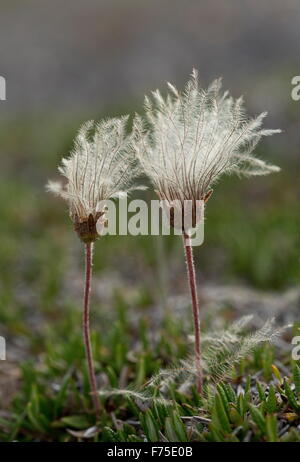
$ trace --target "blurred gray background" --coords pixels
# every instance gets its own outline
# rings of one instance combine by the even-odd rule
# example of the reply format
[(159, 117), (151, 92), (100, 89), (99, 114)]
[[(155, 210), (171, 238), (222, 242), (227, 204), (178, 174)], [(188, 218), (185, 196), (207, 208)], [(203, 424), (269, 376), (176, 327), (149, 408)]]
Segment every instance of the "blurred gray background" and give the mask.
[[(43, 241), (46, 255), (49, 250), (48, 228), (58, 234), (56, 243), (71, 234), (65, 204), (45, 194), (45, 184), (49, 178), (57, 179), (57, 166), (70, 150), (75, 133), (83, 120), (142, 110), (143, 95), (158, 87), (164, 91), (166, 81), (171, 81), (181, 88), (195, 66), (205, 86), (214, 78), (223, 76), (224, 87), (237, 97), (243, 93), (250, 116), (268, 110), (269, 115), (265, 122), (266, 127), (284, 129), (282, 134), (266, 138), (257, 148), (257, 155), (280, 166), (283, 172), (267, 177), (241, 181), (232, 177), (218, 185), (207, 210), (206, 245), (201, 248), (201, 260), (206, 258), (205, 277), (220, 279), (231, 276), (264, 287), (284, 287), (300, 280), (299, 199), (300, 136), (299, 131), (300, 102), (292, 101), (291, 94), (293, 77), (300, 74), (300, 0), (106, 0), (26, 0), (1, 0), (0, 5), (0, 74), (7, 79), (7, 101), (0, 101), (0, 211), (2, 231), (0, 242), (0, 261), (5, 274), (9, 265), (15, 268), (13, 259), (19, 259), (18, 247), (22, 244), (21, 254), (35, 248), (37, 236)], [(121, 239), (113, 241), (123, 253), (127, 244)], [(152, 244), (147, 244), (147, 257), (152, 257)], [(129, 249), (132, 259), (137, 258), (137, 252)], [(32, 268), (27, 260), (23, 268)], [(126, 258), (125, 273), (129, 273)], [(20, 245), (18, 233), (23, 237)]]
[(93, 107), (100, 111), (108, 105), (128, 104), (132, 99), (140, 103), (144, 94), (170, 80), (181, 86), (194, 66), (198, 68), (204, 83), (222, 74), (225, 84), (235, 94), (244, 93), (257, 111), (268, 108), (274, 117), (280, 114), (289, 97), (291, 77), (300, 72), (299, 53), (300, 31), (300, 0), (159, 0), (69, 0), (65, 1), (53, 0), (2, 1), (0, 5), (0, 74), (6, 77), (8, 89), (8, 102), (0, 105), (1, 117), (10, 113), (52, 110), (59, 112), (75, 111)]
[[(0, 5), (0, 74), (7, 79), (7, 101), (0, 104), (0, 122), (18, 115), (28, 117), (45, 113), (64, 118), (70, 113), (76, 118), (95, 117), (114, 108), (139, 110), (145, 93), (158, 87), (163, 88), (165, 81), (169, 80), (181, 87), (193, 67), (197, 67), (205, 86), (212, 79), (222, 74), (225, 86), (236, 96), (243, 94), (252, 113), (268, 110), (270, 114), (268, 125), (273, 127), (280, 126), (289, 132), (289, 157), (297, 158), (299, 141), (297, 120), (300, 104), (290, 101), (291, 78), (300, 73), (299, 51), (300, 35), (300, 0), (150, 0), (68, 0), (63, 2), (58, 0), (26, 0), (1, 0)], [(282, 137), (276, 141), (275, 152), (284, 150), (284, 143)]]

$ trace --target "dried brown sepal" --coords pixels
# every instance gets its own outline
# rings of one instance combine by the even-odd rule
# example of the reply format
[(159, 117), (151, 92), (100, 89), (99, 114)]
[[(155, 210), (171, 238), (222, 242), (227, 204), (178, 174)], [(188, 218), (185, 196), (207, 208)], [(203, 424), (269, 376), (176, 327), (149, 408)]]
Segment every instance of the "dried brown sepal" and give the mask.
[(211, 196), (213, 192), (213, 189), (210, 189), (204, 196), (202, 199), (204, 200), (204, 203), (208, 202), (208, 201)]
[(77, 233), (79, 237), (84, 243), (88, 243), (95, 242), (99, 235), (97, 231), (96, 226), (98, 220), (105, 212), (98, 212), (94, 215), (90, 214), (87, 219), (79, 219), (77, 213), (73, 218), (74, 225), (74, 229)]
[[(192, 223), (191, 223), (193, 228), (196, 228), (197, 224), (197, 202), (193, 202), (192, 213)], [(171, 206), (169, 210), (170, 222), (170, 226), (174, 228), (176, 227), (175, 224), (175, 212), (174, 207)], [(213, 189), (211, 189), (204, 195), (199, 199), (205, 203), (207, 203), (213, 192)], [(185, 233), (184, 224), (186, 220), (184, 212), (184, 208), (182, 206), (182, 229), (183, 233)], [(155, 191), (161, 200), (166, 200), (166, 199), (158, 190)], [(199, 211), (198, 216), (199, 217), (200, 216), (201, 218), (201, 211)]]

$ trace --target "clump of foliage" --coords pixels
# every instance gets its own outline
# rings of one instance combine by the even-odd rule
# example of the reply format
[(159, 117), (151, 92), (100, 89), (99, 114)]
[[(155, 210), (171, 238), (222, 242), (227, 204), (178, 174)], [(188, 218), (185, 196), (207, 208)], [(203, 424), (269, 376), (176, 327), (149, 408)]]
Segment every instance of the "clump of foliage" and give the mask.
[[(249, 344), (250, 338), (262, 339), (255, 343), (255, 351), (247, 349), (239, 361), (232, 361), (230, 371), (226, 369), (226, 381), (222, 380), (212, 367), (211, 375), (220, 380), (212, 386), (208, 380), (203, 397), (197, 393), (193, 380), (189, 380), (189, 386), (185, 386), (181, 376), (172, 378), (163, 384), (159, 372), (163, 368), (167, 374), (175, 369), (167, 366), (179, 357), (186, 358), (188, 354), (180, 323), (169, 318), (164, 319), (154, 345), (151, 336), (151, 329), (144, 318), (134, 330), (127, 317), (126, 305), (120, 299), (118, 309), (118, 317), (105, 336), (93, 338), (96, 369), (103, 387), (109, 390), (100, 397), (102, 413), (98, 418), (93, 414), (87, 370), (81, 375), (81, 369), (85, 361), (81, 337), (73, 312), (67, 310), (61, 329), (48, 331), (48, 335), (41, 348), (46, 351), (39, 362), (24, 363), (22, 367), (21, 386), (10, 407), (0, 418), (0, 437), (2, 441), (105, 441), (111, 442), (158, 441), (299, 441), (298, 426), (300, 422), (300, 366), (290, 361), (289, 356), (276, 351), (277, 362), (275, 359), (275, 347), (264, 341), (272, 335), (274, 328), (269, 322), (255, 333), (244, 332), (246, 319), (222, 331), (225, 338), (224, 360), (227, 365), (227, 349)], [(212, 334), (208, 331), (204, 336), (204, 343), (209, 346)], [(132, 343), (139, 334), (143, 343), (133, 347)], [(194, 371), (187, 371), (184, 376), (185, 380), (192, 377)], [(71, 334), (65, 343), (64, 334), (66, 327)], [(213, 336), (219, 336), (221, 331), (217, 331)], [(136, 387), (127, 388), (133, 382)], [(152, 383), (149, 391), (149, 379)]]

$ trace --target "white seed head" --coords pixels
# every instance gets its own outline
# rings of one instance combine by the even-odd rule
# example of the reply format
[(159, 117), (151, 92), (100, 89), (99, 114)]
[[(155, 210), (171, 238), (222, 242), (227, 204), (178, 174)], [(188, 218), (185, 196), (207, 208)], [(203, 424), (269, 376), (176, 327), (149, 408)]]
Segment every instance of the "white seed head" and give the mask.
[(134, 131), (128, 135), (126, 129), (128, 116), (109, 119), (97, 123), (90, 121), (82, 125), (75, 139), (74, 147), (69, 157), (63, 159), (59, 170), (66, 180), (64, 185), (55, 182), (49, 181), (47, 185), (47, 190), (66, 200), (69, 205), (71, 217), (76, 226), (81, 223), (87, 223), (89, 218), (92, 228), (103, 212), (103, 203), (107, 200), (127, 193), (131, 188), (133, 178), (140, 172), (137, 164), (132, 146)]
[(182, 94), (172, 84), (168, 84), (169, 93), (164, 99), (158, 90), (152, 92), (152, 99), (145, 97), (146, 121), (139, 116), (135, 117), (134, 126), (137, 136), (135, 142), (135, 150), (145, 172), (150, 178), (161, 198), (169, 200), (204, 200), (211, 186), (225, 173), (235, 173), (245, 175), (262, 175), (281, 170), (277, 167), (266, 163), (253, 155), (253, 151), (262, 136), (268, 136), (281, 131), (261, 129), (266, 112), (250, 120), (245, 115), (242, 97), (236, 100), (229, 96), (227, 92), (221, 94), (221, 79), (216, 80), (205, 90), (199, 87), (198, 72), (194, 70)]

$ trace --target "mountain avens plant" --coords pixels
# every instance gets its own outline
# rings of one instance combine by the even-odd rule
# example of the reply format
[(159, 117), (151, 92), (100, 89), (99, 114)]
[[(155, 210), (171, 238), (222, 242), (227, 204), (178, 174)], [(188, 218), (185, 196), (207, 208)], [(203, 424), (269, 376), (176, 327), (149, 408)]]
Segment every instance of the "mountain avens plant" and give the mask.
[[(137, 136), (135, 147), (137, 154), (145, 173), (149, 176), (159, 197), (170, 204), (170, 210), (174, 209), (174, 202), (181, 204), (182, 216), (185, 216), (184, 205), (186, 200), (192, 203), (192, 219), (193, 227), (195, 213), (200, 205), (206, 203), (212, 192), (211, 188), (223, 174), (234, 173), (247, 176), (262, 175), (279, 171), (278, 167), (266, 163), (253, 155), (253, 151), (262, 136), (273, 135), (281, 130), (269, 130), (261, 128), (266, 112), (252, 119), (248, 119), (245, 115), (242, 98), (234, 100), (227, 92), (221, 94), (221, 79), (215, 80), (206, 91), (200, 87), (197, 73), (195, 69), (183, 92), (179, 92), (172, 84), (168, 84), (169, 92), (165, 99), (158, 90), (154, 91), (150, 100), (147, 96), (145, 102), (146, 121), (136, 115), (134, 126)], [(202, 394), (203, 382), (202, 370), (199, 307), (190, 230), (183, 225), (182, 232), (192, 304), (195, 335), (195, 367), (198, 391)], [(172, 217), (170, 213), (170, 224), (172, 225)]]
[(129, 191), (133, 178), (138, 172), (132, 145), (134, 132), (128, 135), (126, 131), (128, 116), (120, 118), (114, 118), (97, 123), (90, 121), (82, 125), (76, 137), (73, 150), (68, 158), (63, 159), (59, 171), (65, 178), (65, 183), (48, 182), (47, 189), (67, 201), (74, 228), (85, 247), (85, 280), (83, 310), (83, 334), (90, 384), (95, 411), (99, 413), (100, 408), (90, 335), (89, 312), (93, 254), (93, 246), (105, 224), (105, 201), (119, 196)]

